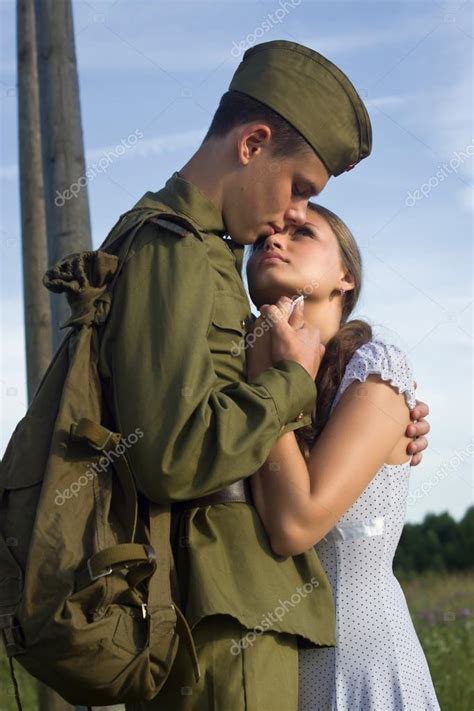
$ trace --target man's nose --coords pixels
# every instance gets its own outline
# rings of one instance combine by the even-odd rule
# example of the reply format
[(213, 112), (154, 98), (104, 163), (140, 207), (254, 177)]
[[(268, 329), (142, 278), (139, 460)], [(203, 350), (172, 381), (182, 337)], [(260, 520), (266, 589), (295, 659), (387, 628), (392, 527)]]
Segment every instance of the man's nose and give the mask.
[(287, 210), (285, 214), (285, 220), (288, 224), (303, 225), (306, 221), (307, 205), (307, 201), (296, 204), (291, 204)]

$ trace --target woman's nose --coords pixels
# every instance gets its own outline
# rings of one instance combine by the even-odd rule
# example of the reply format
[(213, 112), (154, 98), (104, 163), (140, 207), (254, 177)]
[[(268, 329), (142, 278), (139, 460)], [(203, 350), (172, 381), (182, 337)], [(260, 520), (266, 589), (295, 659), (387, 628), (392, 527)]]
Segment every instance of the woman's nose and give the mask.
[(275, 233), (267, 237), (265, 241), (265, 251), (275, 247), (282, 248), (283, 244), (283, 239), (281, 233)]

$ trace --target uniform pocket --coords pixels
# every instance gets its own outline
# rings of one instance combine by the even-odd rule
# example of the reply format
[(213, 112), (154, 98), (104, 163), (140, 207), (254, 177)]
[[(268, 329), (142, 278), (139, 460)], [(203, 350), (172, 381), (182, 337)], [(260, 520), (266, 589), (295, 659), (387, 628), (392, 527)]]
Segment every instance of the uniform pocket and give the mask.
[(242, 335), (245, 333), (247, 321), (249, 314), (249, 307), (248, 303), (239, 297), (228, 292), (217, 292), (215, 298), (212, 319), (213, 324), (220, 328), (236, 332)]
[(212, 324), (209, 336), (212, 352), (217, 353), (225, 354), (235, 357), (245, 350), (245, 336), (247, 324), (250, 315), (248, 303), (240, 297), (227, 292), (217, 292), (215, 298), (213, 313), (211, 320)]

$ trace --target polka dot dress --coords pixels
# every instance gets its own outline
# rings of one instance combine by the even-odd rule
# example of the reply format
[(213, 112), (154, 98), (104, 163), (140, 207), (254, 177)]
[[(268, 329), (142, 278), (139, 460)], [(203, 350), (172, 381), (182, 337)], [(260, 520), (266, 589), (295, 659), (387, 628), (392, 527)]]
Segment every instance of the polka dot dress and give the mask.
[[(409, 462), (398, 465), (383, 465), (365, 490), (315, 549), (332, 586), (336, 606), (337, 644), (335, 648), (301, 649), (299, 659), (299, 711), (440, 711), (424, 654), (414, 629), (403, 592), (392, 571), (393, 558), (404, 524), (410, 472)], [(378, 374), (405, 395), (408, 407), (412, 409), (416, 403), (411, 370), (402, 351), (379, 341), (371, 341), (358, 349), (350, 360), (332, 406), (334, 408), (345, 389), (355, 380), (364, 382), (370, 374)]]

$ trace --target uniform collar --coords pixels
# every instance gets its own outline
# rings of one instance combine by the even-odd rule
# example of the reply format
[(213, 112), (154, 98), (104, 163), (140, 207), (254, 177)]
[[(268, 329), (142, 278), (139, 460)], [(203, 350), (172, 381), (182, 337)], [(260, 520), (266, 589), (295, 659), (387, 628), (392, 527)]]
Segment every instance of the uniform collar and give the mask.
[(153, 194), (153, 198), (167, 205), (180, 214), (185, 215), (201, 232), (217, 234), (222, 239), (231, 251), (236, 260), (236, 265), (240, 274), (242, 267), (244, 251), (244, 246), (236, 242), (227, 236), (222, 214), (213, 202), (193, 184), (181, 177), (177, 170), (167, 181), (164, 188)]
[(180, 176), (176, 170), (167, 181), (164, 188), (153, 194), (158, 200), (170, 206), (174, 211), (187, 217), (201, 232), (218, 234), (220, 236), (224, 236), (226, 232), (222, 214), (210, 199), (194, 185)]

